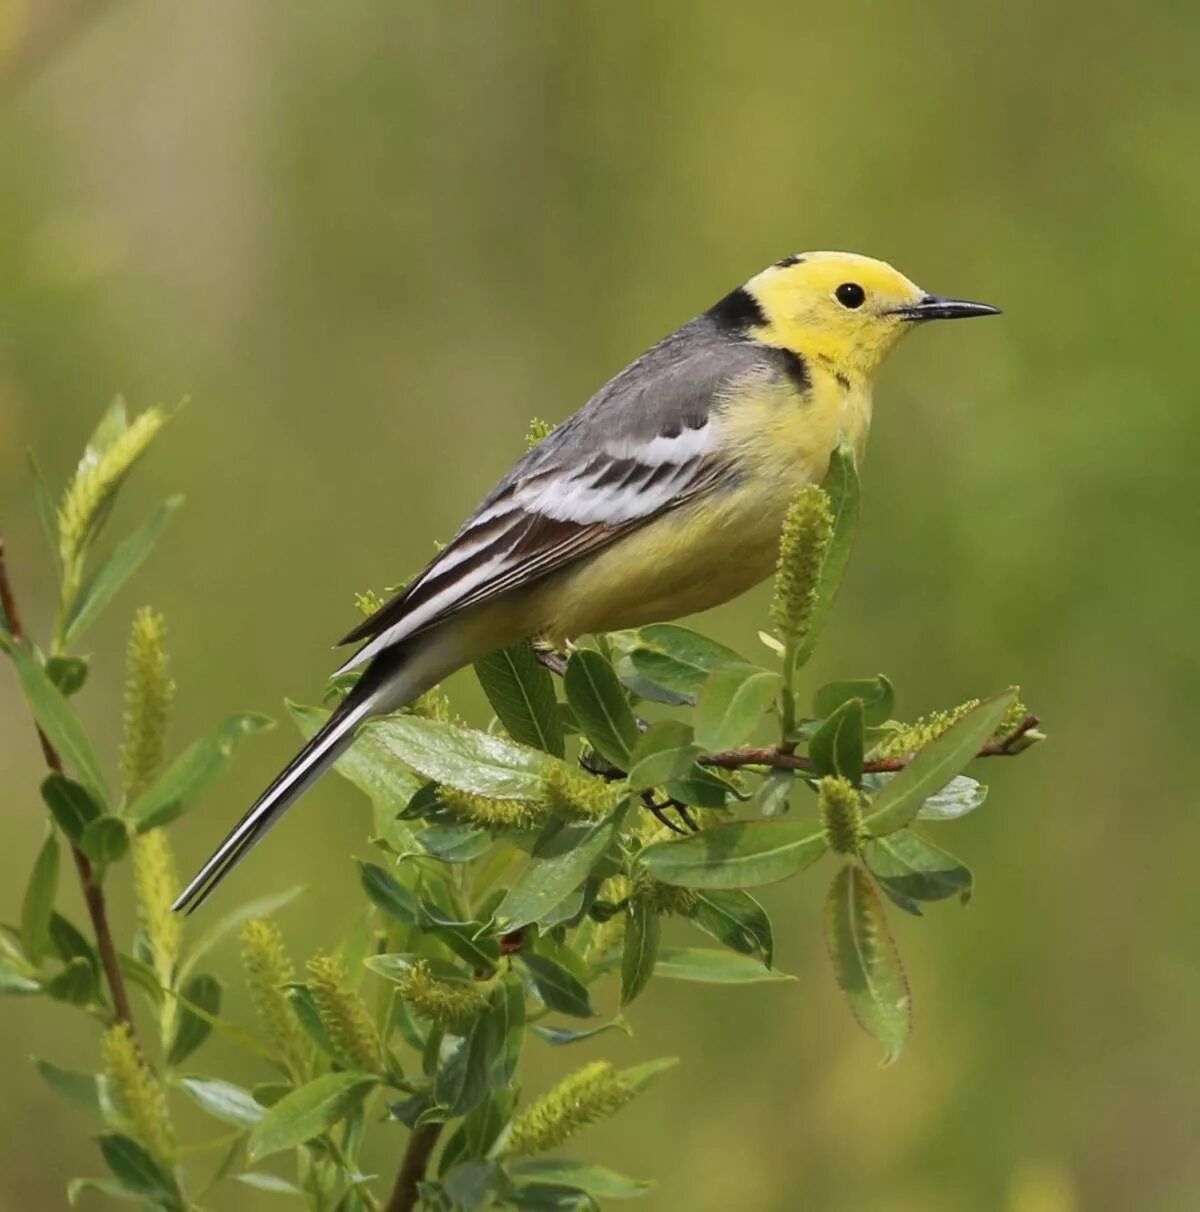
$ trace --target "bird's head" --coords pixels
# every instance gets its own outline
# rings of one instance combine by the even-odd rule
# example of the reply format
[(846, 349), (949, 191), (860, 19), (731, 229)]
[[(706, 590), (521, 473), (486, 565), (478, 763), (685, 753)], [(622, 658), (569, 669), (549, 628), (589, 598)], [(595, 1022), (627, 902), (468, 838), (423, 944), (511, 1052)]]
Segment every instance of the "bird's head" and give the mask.
[(869, 377), (899, 338), (921, 322), (995, 314), (1000, 310), (990, 305), (930, 295), (887, 263), (856, 254), (833, 252), (813, 252), (786, 257), (752, 278), (743, 289), (753, 298), (767, 323), (754, 329), (755, 338), (828, 363), (836, 372), (855, 377)]

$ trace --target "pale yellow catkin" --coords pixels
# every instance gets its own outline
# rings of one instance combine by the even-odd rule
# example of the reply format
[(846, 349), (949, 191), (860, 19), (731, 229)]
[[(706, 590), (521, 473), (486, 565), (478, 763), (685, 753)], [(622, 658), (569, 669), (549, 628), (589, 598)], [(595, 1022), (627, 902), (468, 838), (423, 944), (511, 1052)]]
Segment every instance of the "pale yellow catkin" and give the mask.
[(300, 1078), (306, 1075), (311, 1048), (287, 996), (282, 987), (294, 981), (294, 969), (285, 949), (281, 933), (273, 923), (256, 917), (246, 922), (241, 931), (242, 957), (252, 1001), (283, 1066), (293, 1077)]
[(318, 955), (307, 963), (308, 986), (316, 1002), (322, 1023), (334, 1044), (352, 1065), (367, 1072), (379, 1069), (381, 1054), (381, 1041), (369, 1011), (362, 998), (347, 986), (349, 977), (344, 964), (339, 957)]
[(583, 1128), (616, 1112), (635, 1096), (636, 1091), (608, 1061), (595, 1061), (570, 1075), (532, 1104), (515, 1119), (502, 1149), (504, 1156), (515, 1157), (537, 1155), (560, 1146)]
[(126, 1119), (130, 1134), (157, 1161), (169, 1168), (174, 1156), (174, 1137), (163, 1088), (142, 1057), (128, 1025), (119, 1022), (105, 1033), (102, 1047), (105, 1072), (111, 1093), (120, 1112)]

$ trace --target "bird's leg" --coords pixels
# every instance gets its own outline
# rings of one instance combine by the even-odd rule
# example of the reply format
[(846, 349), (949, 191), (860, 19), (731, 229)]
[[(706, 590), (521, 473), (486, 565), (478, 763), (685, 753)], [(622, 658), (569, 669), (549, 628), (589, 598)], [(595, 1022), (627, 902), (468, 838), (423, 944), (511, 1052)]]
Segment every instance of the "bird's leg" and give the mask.
[(656, 802), (651, 791), (643, 791), (641, 798), (643, 804), (662, 825), (674, 833), (687, 836), (688, 831), (677, 824), (666, 815), (665, 809), (670, 804), (662, 805)]

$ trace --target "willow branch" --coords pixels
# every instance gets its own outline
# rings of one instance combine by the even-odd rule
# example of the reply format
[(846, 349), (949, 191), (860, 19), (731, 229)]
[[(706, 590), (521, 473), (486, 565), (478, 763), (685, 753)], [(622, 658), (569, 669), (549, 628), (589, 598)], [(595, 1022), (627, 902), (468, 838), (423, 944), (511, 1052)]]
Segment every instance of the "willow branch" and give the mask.
[[(728, 769), (736, 769), (747, 766), (761, 766), (810, 772), (816, 771), (810, 757), (788, 753), (776, 748), (741, 748), (697, 756), (699, 765)], [(1041, 723), (1038, 716), (1029, 713), (1012, 732), (1003, 737), (992, 740), (983, 745), (976, 756), (980, 758), (1014, 756), (1021, 751), (1020, 741)], [(863, 773), (888, 773), (902, 770), (915, 758), (915, 753), (906, 756), (869, 760), (863, 763)]]
[[(77, 845), (71, 842), (71, 849), (85, 902), (92, 925), (101, 962), (111, 994), (116, 1021), (133, 1027), (130, 1004), (109, 922), (103, 889), (97, 881), (92, 863)], [(19, 612), (8, 573), (3, 539), (0, 535), (0, 599), (13, 640), (21, 642), (24, 636)], [(45, 763), (50, 770), (60, 774), (64, 773), (61, 757), (40, 726), (34, 722)]]
[(429, 1161), (436, 1146), (442, 1127), (439, 1123), (429, 1123), (415, 1128), (410, 1134), (397, 1179), (386, 1208), (385, 1212), (409, 1212), (417, 1206), (419, 1184), (424, 1178)]

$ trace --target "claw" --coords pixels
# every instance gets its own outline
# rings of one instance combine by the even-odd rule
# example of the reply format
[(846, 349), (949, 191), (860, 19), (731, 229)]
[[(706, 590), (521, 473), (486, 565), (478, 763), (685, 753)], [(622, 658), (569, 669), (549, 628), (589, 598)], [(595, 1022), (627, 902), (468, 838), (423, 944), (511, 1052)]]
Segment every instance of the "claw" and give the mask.
[(690, 832), (695, 833), (699, 832), (700, 828), (686, 805), (680, 802), (672, 800), (671, 804), (675, 809), (677, 813)]
[(647, 792), (643, 794), (643, 804), (655, 817), (660, 823), (674, 833), (687, 837), (687, 830), (683, 829), (666, 815), (665, 806), (655, 802), (651, 793)]

